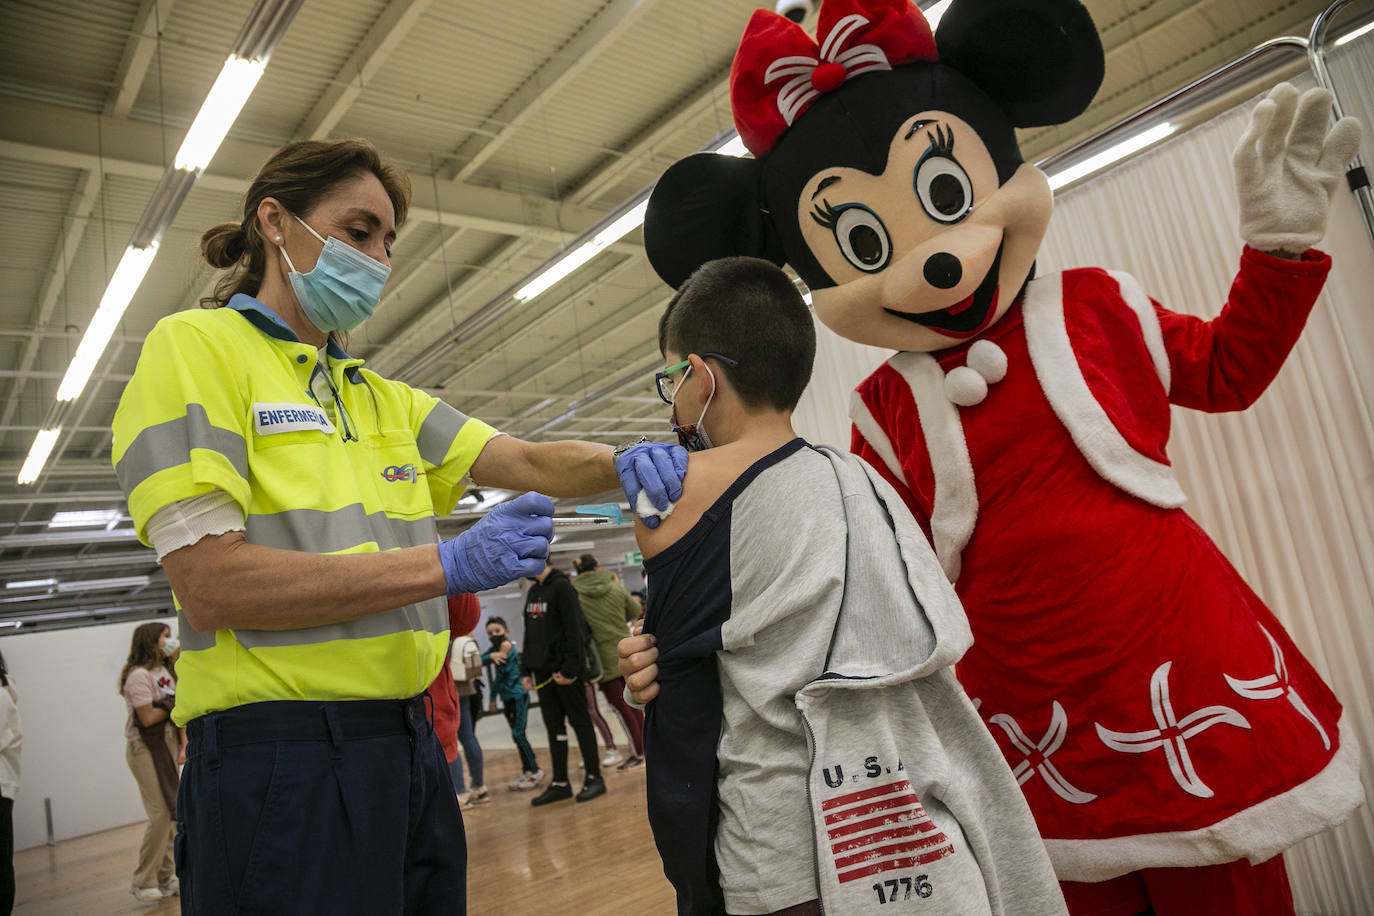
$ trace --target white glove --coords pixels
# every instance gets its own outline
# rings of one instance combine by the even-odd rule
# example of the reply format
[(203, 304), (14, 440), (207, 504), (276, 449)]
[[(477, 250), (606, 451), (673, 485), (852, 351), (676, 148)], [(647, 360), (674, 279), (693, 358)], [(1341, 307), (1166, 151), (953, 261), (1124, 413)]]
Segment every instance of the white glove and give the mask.
[(1324, 235), (1332, 197), (1359, 145), (1362, 130), (1354, 118), (1345, 117), (1327, 131), (1333, 95), (1326, 89), (1310, 89), (1300, 95), (1292, 85), (1283, 82), (1255, 107), (1249, 127), (1234, 151), (1233, 160), (1239, 203), (1240, 235), (1253, 249), (1295, 257), (1317, 243)]

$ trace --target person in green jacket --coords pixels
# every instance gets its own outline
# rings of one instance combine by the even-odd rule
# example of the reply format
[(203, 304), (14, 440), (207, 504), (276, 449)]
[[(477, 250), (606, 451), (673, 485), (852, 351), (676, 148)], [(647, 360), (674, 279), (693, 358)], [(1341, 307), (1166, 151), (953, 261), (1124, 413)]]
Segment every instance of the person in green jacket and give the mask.
[(609, 571), (599, 569), (597, 559), (592, 554), (584, 554), (573, 564), (577, 574), (572, 583), (578, 594), (584, 615), (591, 629), (605, 674), (598, 684), (601, 691), (619, 715), (631, 742), (631, 755), (617, 768), (623, 771), (643, 763), (642, 725), (643, 711), (630, 706), (624, 699), (624, 679), (618, 676), (608, 677), (618, 671), (618, 642), (629, 634), (628, 624), (642, 617), (643, 611), (640, 605)]

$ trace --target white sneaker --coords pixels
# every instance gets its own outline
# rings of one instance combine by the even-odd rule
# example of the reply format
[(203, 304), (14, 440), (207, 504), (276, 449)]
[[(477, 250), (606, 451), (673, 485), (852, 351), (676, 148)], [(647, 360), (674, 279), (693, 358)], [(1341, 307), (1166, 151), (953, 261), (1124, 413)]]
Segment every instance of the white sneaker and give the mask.
[(478, 804), (490, 801), (485, 787), (473, 787), (467, 792), (461, 793), (457, 796), (460, 807), (469, 808)]
[(615, 748), (610, 748), (606, 753), (601, 762), (602, 768), (612, 766), (620, 762), (621, 758), (618, 752)]
[(514, 791), (524, 791), (536, 788), (543, 780), (545, 776), (544, 770), (540, 769), (533, 772), (526, 772), (522, 773), (521, 777), (511, 784), (509, 788)]
[(179, 879), (174, 875), (165, 882), (159, 883), (159, 889), (163, 897), (179, 896)]
[(159, 887), (140, 887), (136, 885), (131, 885), (130, 891), (135, 898), (141, 901), (160, 901), (164, 895)]

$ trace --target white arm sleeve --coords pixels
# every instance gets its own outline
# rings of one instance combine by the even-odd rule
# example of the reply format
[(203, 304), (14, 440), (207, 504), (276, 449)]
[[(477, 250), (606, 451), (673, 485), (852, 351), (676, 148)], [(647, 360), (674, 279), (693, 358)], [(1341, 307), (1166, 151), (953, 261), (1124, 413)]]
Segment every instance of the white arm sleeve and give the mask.
[(204, 537), (245, 530), (245, 516), (240, 506), (231, 495), (220, 489), (169, 504), (154, 513), (147, 523), (147, 535), (155, 550), (159, 562), (170, 552), (194, 544)]

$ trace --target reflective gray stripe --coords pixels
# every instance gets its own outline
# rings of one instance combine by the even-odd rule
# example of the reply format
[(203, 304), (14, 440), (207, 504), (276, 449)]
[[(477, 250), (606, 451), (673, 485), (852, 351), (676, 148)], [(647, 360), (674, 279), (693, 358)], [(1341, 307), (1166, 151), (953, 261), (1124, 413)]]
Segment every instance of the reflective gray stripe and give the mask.
[(235, 630), (233, 635), (244, 648), (280, 647), (304, 645), (342, 639), (363, 639), (389, 635), (400, 632), (421, 631), (438, 634), (448, 628), (447, 601), (440, 597), (402, 608), (370, 615), (353, 621), (310, 628), (284, 631)]
[(183, 612), (178, 609), (178, 636), (183, 651), (198, 651), (213, 648), (215, 644), (215, 631), (203, 632), (194, 630)]
[[(245, 536), (250, 544), (321, 553), (332, 553), (374, 540), (381, 550), (437, 544), (437, 528), (433, 517), (415, 520), (388, 518), (384, 512), (367, 514), (359, 503), (334, 511), (299, 509), (264, 515), (248, 515)], [(412, 631), (438, 633), (448, 629), (447, 602), (441, 597), (390, 611), (374, 614), (349, 622), (285, 631), (233, 630), (234, 638), (245, 648), (296, 646), (341, 639), (361, 639)], [(183, 645), (188, 651), (214, 647), (215, 633), (196, 633), (182, 615), (180, 619)]]
[(251, 514), (246, 517), (245, 538), (249, 543), (276, 548), (321, 553), (333, 553), (355, 547), (369, 541), (375, 541), (381, 550), (438, 543), (437, 527), (433, 516), (415, 520), (390, 518), (383, 512), (367, 514), (361, 504), (357, 503), (334, 511), (298, 509), (269, 514)]
[(213, 450), (225, 457), (242, 477), (248, 477), (248, 466), (246, 444), (243, 436), (234, 431), (212, 425), (204, 408), (196, 403), (187, 403), (185, 416), (144, 428), (125, 451), (115, 469), (121, 488), (126, 495), (131, 494), (137, 485), (156, 473), (186, 463), (193, 448)]
[(441, 466), (452, 444), (468, 417), (443, 401), (438, 401), (423, 421), (417, 440), (418, 449), (423, 460), (433, 466)]

